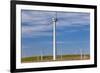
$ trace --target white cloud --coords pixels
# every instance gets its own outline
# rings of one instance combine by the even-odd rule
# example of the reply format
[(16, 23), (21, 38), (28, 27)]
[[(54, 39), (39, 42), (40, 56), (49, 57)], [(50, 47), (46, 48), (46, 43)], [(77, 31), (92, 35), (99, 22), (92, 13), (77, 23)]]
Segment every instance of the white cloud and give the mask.
[(63, 41), (58, 40), (57, 42), (56, 40), (56, 44), (60, 45), (67, 44), (71, 44), (76, 43), (74, 44), (85, 43), (89, 43), (89, 41), (84, 41), (86, 40), (82, 41), (67, 41), (63, 40)]

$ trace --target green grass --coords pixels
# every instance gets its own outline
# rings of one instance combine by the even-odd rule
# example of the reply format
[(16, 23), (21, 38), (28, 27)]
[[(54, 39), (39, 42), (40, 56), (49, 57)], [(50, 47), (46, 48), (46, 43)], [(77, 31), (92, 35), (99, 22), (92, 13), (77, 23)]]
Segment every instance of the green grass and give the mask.
[[(43, 56), (41, 59), (41, 56), (34, 56), (30, 57), (25, 57), (21, 59), (21, 62), (24, 63), (37, 62), (44, 62), (53, 61), (53, 56)], [(56, 61), (63, 61), (74, 60), (86, 60), (90, 59), (90, 57), (87, 53), (84, 58), (84, 55), (82, 59), (81, 58), (81, 56), (77, 54), (78, 55), (64, 55), (60, 56), (62, 55), (57, 55), (56, 58), (55, 62)]]

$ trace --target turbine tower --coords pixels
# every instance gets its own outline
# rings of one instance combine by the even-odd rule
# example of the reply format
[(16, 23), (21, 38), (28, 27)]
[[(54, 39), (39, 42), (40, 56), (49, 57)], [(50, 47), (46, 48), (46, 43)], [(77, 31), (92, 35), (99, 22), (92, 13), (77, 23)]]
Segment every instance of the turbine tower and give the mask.
[(54, 17), (52, 18), (53, 26), (53, 60), (56, 60), (56, 37), (55, 39), (56, 31), (55, 33), (56, 29), (56, 25), (57, 19), (57, 14), (56, 12), (56, 17)]

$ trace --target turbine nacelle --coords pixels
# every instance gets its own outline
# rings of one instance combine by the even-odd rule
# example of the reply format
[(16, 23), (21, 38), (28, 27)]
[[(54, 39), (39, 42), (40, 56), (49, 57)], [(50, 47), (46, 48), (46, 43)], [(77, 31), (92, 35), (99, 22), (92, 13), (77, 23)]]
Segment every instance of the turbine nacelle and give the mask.
[(52, 18), (52, 21), (55, 22), (57, 21), (57, 18)]

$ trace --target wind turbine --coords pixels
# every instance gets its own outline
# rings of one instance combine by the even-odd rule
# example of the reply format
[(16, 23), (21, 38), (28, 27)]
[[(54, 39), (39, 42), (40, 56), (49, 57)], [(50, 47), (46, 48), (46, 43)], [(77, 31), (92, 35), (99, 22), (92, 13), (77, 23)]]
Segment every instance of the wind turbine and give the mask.
[(58, 20), (61, 21), (67, 20), (63, 17), (61, 17), (57, 18), (57, 12), (53, 12), (55, 13), (54, 17), (51, 18), (51, 22), (47, 23), (50, 24), (54, 25), (53, 26), (53, 60), (56, 60), (56, 51), (57, 53), (56, 48), (56, 24)]
[(82, 61), (83, 57), (82, 48), (81, 50), (80, 48), (80, 58)]
[(53, 60), (56, 60), (56, 27), (57, 17), (57, 13), (56, 11), (56, 16), (52, 18), (53, 26)]

